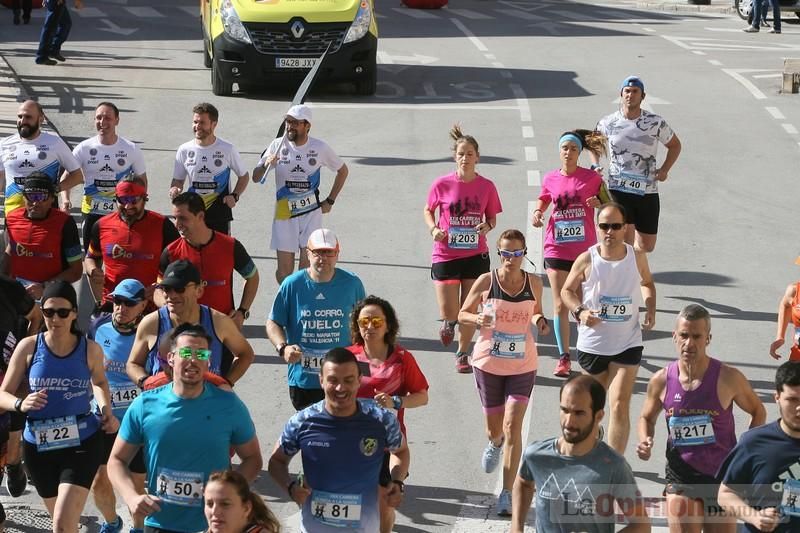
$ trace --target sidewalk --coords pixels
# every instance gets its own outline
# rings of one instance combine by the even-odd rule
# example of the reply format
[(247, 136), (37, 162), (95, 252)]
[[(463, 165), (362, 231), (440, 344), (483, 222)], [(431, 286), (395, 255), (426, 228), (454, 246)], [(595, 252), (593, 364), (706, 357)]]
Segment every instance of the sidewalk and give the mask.
[(695, 12), (726, 14), (735, 14), (734, 4), (733, 0), (711, 0), (709, 4), (705, 5), (698, 5), (692, 4), (687, 0), (598, 0), (605, 4), (621, 4), (642, 9), (657, 11), (690, 12)]

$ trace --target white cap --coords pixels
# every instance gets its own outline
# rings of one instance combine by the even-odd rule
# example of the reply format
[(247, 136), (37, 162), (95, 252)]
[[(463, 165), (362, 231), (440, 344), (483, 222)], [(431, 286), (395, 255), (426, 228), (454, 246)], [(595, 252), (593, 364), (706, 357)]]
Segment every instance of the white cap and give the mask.
[(304, 105), (297, 105), (290, 107), (286, 114), (286, 115), (298, 120), (304, 120), (311, 124), (312, 118), (312, 114), (311, 110), (308, 106)]
[(339, 250), (339, 242), (337, 237), (333, 231), (329, 229), (322, 228), (313, 231), (308, 240), (307, 247), (310, 251), (318, 250)]

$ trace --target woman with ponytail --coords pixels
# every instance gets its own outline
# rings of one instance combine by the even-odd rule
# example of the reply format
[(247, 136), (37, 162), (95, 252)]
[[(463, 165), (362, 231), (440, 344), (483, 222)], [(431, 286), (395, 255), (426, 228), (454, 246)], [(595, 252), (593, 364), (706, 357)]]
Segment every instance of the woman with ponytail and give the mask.
[(586, 149), (598, 157), (605, 154), (607, 138), (598, 132), (580, 129), (562, 133), (558, 143), (562, 167), (545, 174), (536, 208), (532, 215), (532, 225), (538, 228), (543, 226), (545, 210), (552, 204), (553, 208), (547, 223), (544, 242), (544, 264), (550, 284), (554, 301), (553, 325), (560, 357), (553, 375), (561, 377), (569, 376), (571, 367), (569, 347), (570, 339), (569, 311), (561, 301), (560, 292), (575, 259), (597, 241), (594, 220), (594, 208), (610, 200), (600, 175), (592, 169), (583, 168), (577, 164), (582, 149)]
[(212, 473), (204, 489), (205, 513), (209, 528), (207, 533), (280, 533), (280, 523), (259, 495), (251, 490), (247, 481), (239, 472), (229, 470)]

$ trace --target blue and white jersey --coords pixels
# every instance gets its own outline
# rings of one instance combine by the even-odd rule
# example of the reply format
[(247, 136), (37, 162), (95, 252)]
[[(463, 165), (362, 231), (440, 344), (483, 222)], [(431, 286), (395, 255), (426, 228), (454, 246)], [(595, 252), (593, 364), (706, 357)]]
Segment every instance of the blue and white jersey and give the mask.
[(81, 210), (85, 214), (103, 215), (114, 212), (116, 208), (115, 199), (116, 194), (115, 190), (117, 183), (129, 176), (146, 174), (143, 152), (134, 143), (122, 137), (118, 137), (117, 142), (112, 145), (105, 145), (100, 142), (99, 137), (96, 136), (83, 141), (73, 150), (73, 154), (80, 164), (84, 174), (84, 193)]
[(280, 438), (282, 452), (290, 456), (302, 451), (303, 472), (312, 493), (303, 506), (301, 524), (304, 532), (342, 532), (344, 527), (350, 532), (378, 532), (380, 521), (378, 499), (379, 476), (385, 450), (396, 450), (403, 444), (400, 426), (395, 414), (369, 401), (359, 400), (357, 412), (349, 417), (335, 417), (326, 412), (324, 400), (310, 406), (294, 415), (287, 423)]
[[(111, 395), (112, 409), (114, 416), (121, 420), (131, 403), (139, 394), (139, 387), (131, 381), (126, 371), (126, 364), (135, 339), (135, 330), (125, 333), (119, 331), (114, 327), (111, 315), (107, 314), (92, 325), (88, 337), (98, 343), (104, 353), (104, 367)], [(98, 412), (97, 402), (93, 400), (93, 411)]]

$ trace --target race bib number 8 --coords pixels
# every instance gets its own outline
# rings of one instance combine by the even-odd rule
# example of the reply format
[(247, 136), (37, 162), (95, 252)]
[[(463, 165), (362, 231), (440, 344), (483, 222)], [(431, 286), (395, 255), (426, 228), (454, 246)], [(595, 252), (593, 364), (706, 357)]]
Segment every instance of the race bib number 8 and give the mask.
[(55, 418), (37, 421), (31, 421), (31, 429), (34, 434), (38, 451), (46, 451), (66, 448), (80, 445), (80, 440), (76, 417), (72, 415), (65, 417)]
[(612, 187), (610, 189), (641, 196), (645, 194), (647, 186), (650, 181), (647, 177), (643, 175), (625, 172), (622, 172), (614, 178)]
[(449, 248), (458, 249), (474, 249), (478, 248), (479, 242), (478, 233), (473, 227), (450, 227), (448, 231), (448, 244)]
[(687, 416), (673, 416), (669, 418), (668, 426), (673, 443), (677, 446), (694, 446), (713, 443), (716, 442), (710, 414)]
[(326, 525), (336, 527), (357, 529), (359, 527), (361, 519), (361, 504), (362, 500), (360, 494), (338, 494), (315, 490), (312, 494), (311, 509), (314, 519)]
[(521, 359), (525, 357), (526, 334), (508, 334), (495, 331), (492, 337), (492, 347), (490, 353), (492, 356), (510, 359)]
[(167, 502), (177, 505), (193, 507), (199, 507), (202, 505), (204, 488), (203, 475), (201, 472), (194, 472), (180, 471), (164, 468), (160, 469), (156, 482), (157, 484), (157, 496)]
[(629, 320), (633, 314), (633, 306), (631, 297), (623, 297), (605, 296), (601, 295), (599, 300), (600, 306), (600, 312), (598, 316), (601, 320), (608, 322), (623, 322)]
[(318, 205), (317, 200), (316, 191), (312, 191), (307, 193), (295, 196), (290, 196), (287, 200), (291, 216), (296, 216), (316, 209)]
[(582, 220), (560, 220), (555, 222), (555, 237), (557, 243), (580, 242), (584, 241), (585, 237), (585, 228)]

